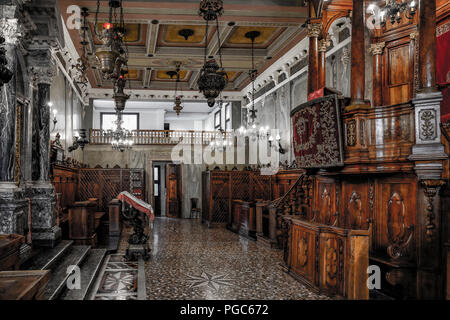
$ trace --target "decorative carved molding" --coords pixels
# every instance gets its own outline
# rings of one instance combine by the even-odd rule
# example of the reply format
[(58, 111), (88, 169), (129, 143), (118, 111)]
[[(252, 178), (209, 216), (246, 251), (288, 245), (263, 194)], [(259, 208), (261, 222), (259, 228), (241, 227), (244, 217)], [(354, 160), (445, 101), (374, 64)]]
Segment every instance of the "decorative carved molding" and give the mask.
[(413, 226), (406, 226), (405, 218), (407, 214), (405, 205), (402, 197), (398, 192), (393, 192), (388, 202), (387, 221), (387, 234), (390, 245), (387, 249), (387, 253), (391, 258), (396, 259), (407, 256), (410, 242), (411, 243)]
[(375, 43), (370, 45), (369, 52), (373, 55), (382, 55), (385, 47), (385, 42), (381, 42), (379, 43)]
[(420, 139), (423, 141), (430, 141), (435, 140), (437, 135), (437, 131), (436, 110), (434, 109), (424, 109), (419, 111), (419, 122), (420, 120), (419, 129)]
[(29, 67), (29, 74), (31, 75), (31, 79), (37, 84), (42, 83), (51, 85), (55, 76), (56, 76), (56, 68), (54, 64), (50, 63), (46, 66), (35, 66)]
[(413, 40), (417, 40), (418, 36), (419, 36), (419, 32), (417, 31), (415, 31), (410, 34), (410, 39)]
[(426, 224), (425, 222), (426, 233), (425, 231), (426, 240), (430, 242), (434, 239), (436, 231), (436, 225), (434, 220), (435, 218), (433, 201), (438, 191), (438, 189), (445, 185), (447, 181), (441, 180), (421, 180), (420, 183), (424, 189), (424, 193), (427, 198), (428, 203), (426, 209)]
[(322, 39), (319, 41), (318, 50), (320, 52), (326, 52), (328, 47), (330, 46), (330, 41), (326, 39)]
[(347, 145), (350, 146), (355, 146), (356, 144), (357, 137), (356, 128), (356, 121), (357, 120), (353, 119), (347, 122)]
[(319, 37), (320, 34), (322, 30), (322, 23), (311, 23), (307, 25), (307, 36), (310, 37)]

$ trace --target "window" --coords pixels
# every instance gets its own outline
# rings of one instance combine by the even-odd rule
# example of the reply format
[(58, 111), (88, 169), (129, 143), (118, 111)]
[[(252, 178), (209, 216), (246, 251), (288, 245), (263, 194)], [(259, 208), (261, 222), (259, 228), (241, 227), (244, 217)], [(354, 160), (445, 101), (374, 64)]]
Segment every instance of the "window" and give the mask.
[[(137, 113), (124, 113), (123, 116), (123, 123), (122, 127), (125, 129), (132, 131), (133, 130), (139, 130), (139, 114)], [(104, 130), (115, 130), (116, 126), (114, 122), (117, 120), (117, 115), (114, 113), (101, 113), (101, 129)]]
[(230, 130), (232, 129), (231, 120), (231, 105), (229, 102), (225, 107), (225, 128), (226, 130)]
[(214, 127), (217, 131), (218, 128), (219, 130), (221, 126), (221, 110), (219, 110), (215, 113), (214, 118)]

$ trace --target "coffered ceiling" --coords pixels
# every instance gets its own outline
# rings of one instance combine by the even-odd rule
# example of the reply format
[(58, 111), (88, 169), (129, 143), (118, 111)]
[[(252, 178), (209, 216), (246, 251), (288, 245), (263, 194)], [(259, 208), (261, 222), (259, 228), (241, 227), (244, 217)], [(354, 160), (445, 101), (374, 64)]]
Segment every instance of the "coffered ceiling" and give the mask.
[[(204, 62), (205, 40), (205, 22), (198, 14), (199, 0), (177, 1), (163, 1), (125, 0), (124, 5), (124, 15), (126, 26), (126, 42), (129, 53), (129, 64), (131, 85), (132, 89), (162, 90), (174, 90), (176, 77), (170, 76), (167, 71), (174, 71), (176, 62), (181, 62), (181, 91), (197, 90), (197, 82), (200, 70)], [(223, 49), (223, 65), (228, 74), (230, 81), (226, 91), (240, 91), (248, 81), (248, 71), (251, 67), (251, 41), (244, 36), (248, 31), (259, 31), (262, 35), (255, 40), (255, 59), (258, 69), (264, 70), (304, 37), (302, 26), (306, 20), (307, 10), (303, 0), (224, 0), (224, 15), (219, 19), (220, 43)], [(88, 34), (89, 43), (88, 48), (92, 65), (95, 64), (95, 49), (101, 45), (93, 32), (97, 1), (76, 1), (77, 6), (88, 8), (90, 13), (88, 20), (90, 26)], [(217, 28), (215, 23), (209, 27), (207, 56), (218, 58), (219, 41), (217, 35)], [(112, 88), (112, 84), (102, 78), (100, 71), (96, 69), (89, 72), (89, 80), (93, 88)], [(60, 9), (66, 22), (71, 13), (66, 9), (75, 2), (71, 0), (59, 0)], [(81, 53), (80, 30), (69, 30), (69, 34), (80, 55)], [(107, 21), (108, 1), (101, 1), (99, 23)]]

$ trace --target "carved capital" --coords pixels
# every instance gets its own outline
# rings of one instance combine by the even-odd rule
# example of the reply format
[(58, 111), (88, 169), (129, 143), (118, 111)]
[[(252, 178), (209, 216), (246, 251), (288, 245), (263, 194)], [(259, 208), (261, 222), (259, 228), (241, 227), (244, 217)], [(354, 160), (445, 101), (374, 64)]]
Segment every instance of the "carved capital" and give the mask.
[(416, 40), (419, 35), (419, 32), (415, 31), (414, 32), (410, 34), (410, 39), (412, 40)]
[(320, 52), (326, 52), (328, 47), (330, 46), (330, 41), (327, 40), (327, 39), (323, 39), (319, 41), (318, 50)]
[(308, 37), (319, 37), (320, 34), (322, 30), (322, 23), (312, 23), (314, 24), (309, 24), (307, 25), (308, 31)]
[(53, 79), (56, 75), (56, 69), (55, 65), (52, 63), (47, 66), (35, 66), (29, 67), (29, 73), (31, 77), (36, 84), (47, 84), (51, 85), (53, 81)]
[(379, 55), (383, 54), (383, 53), (385, 46), (385, 42), (381, 42), (379, 43), (375, 43), (370, 45), (369, 52), (373, 55)]

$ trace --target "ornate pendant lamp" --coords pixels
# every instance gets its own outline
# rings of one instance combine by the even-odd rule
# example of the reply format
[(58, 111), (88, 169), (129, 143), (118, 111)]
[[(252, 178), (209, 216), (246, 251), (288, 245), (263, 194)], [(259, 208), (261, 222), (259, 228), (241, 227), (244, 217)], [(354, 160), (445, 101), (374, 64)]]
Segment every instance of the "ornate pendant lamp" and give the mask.
[(121, 112), (125, 109), (126, 102), (130, 97), (131, 96), (126, 94), (125, 95), (124, 90), (126, 83), (125, 75), (126, 71), (122, 71), (122, 73), (119, 78), (116, 82), (114, 89), (114, 93), (113, 97), (115, 104), (115, 108), (116, 112)]
[[(204, 63), (199, 75), (198, 84), (197, 82), (200, 92), (202, 92), (206, 99), (209, 107), (214, 107), (216, 98), (220, 95), (228, 83), (228, 76), (223, 68), (221, 46), (218, 17), (223, 14), (223, 0), (202, 0), (200, 4), (199, 14), (206, 22), (205, 42)], [(215, 59), (211, 59), (207, 60), (209, 22), (216, 20), (218, 42), (219, 46), (218, 52), (220, 60), (218, 65)]]
[[(95, 28), (96, 37), (104, 43), (95, 53), (100, 64), (100, 68), (103, 74), (107, 78), (117, 79), (120, 75), (121, 66), (126, 63), (126, 58), (122, 55), (125, 53), (122, 47), (124, 34), (125, 30), (124, 26), (122, 0), (109, 0), (109, 17), (108, 22), (103, 24), (101, 34), (98, 30), (98, 16), (100, 8), (100, 0), (97, 0), (97, 8), (94, 28)], [(118, 12), (120, 17), (117, 20)]]
[[(405, 17), (412, 20), (417, 10), (418, 0), (401, 0), (401, 2), (397, 2), (397, 0), (385, 0), (385, 8), (381, 9), (378, 15), (379, 20), (382, 27), (386, 27), (387, 17), (393, 26), (397, 21), (398, 25), (401, 21), (401, 14), (405, 11)], [(373, 4), (367, 8), (375, 14), (374, 6)], [(372, 23), (375, 24), (375, 19), (373, 19)]]
[(178, 85), (180, 81), (180, 71), (181, 63), (177, 62), (176, 63), (176, 71), (174, 72), (172, 71), (171, 73), (169, 70), (168, 74), (172, 79), (174, 75), (175, 77), (176, 75), (175, 95), (174, 105), (173, 109), (176, 113), (178, 117), (183, 108), (181, 100), (181, 96), (177, 95), (178, 91)]
[(256, 114), (257, 112), (255, 108), (255, 81), (258, 75), (257, 69), (255, 68), (254, 53), (254, 49), (255, 39), (259, 37), (262, 34), (258, 31), (250, 31), (245, 34), (245, 37), (251, 40), (252, 56), (252, 68), (249, 72), (249, 76), (252, 82), (252, 107), (250, 111), (249, 112), (250, 124), (253, 128), (253, 130), (256, 126), (255, 122), (257, 117)]
[(133, 133), (128, 130), (122, 127), (123, 122), (122, 118), (123, 118), (122, 112), (117, 112), (116, 129), (114, 130), (108, 130), (105, 136), (110, 139), (111, 139), (111, 143), (113, 150), (117, 150), (121, 152), (132, 149), (133, 141)]

